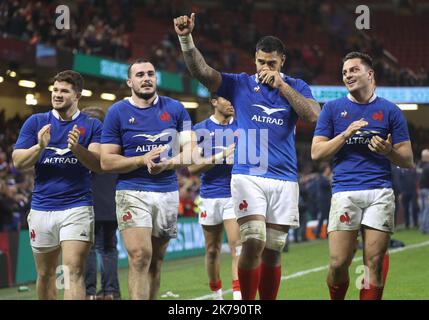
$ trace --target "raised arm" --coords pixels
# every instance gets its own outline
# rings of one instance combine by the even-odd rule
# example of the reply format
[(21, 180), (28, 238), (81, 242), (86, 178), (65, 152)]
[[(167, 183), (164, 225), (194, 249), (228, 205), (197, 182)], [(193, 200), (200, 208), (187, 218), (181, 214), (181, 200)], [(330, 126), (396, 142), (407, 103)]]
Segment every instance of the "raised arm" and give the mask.
[(211, 92), (217, 92), (221, 84), (222, 78), (220, 72), (219, 72), (208, 65), (201, 53), (195, 46), (192, 37), (191, 32), (193, 31), (195, 24), (195, 13), (192, 13), (190, 17), (186, 16), (181, 16), (174, 19), (174, 27), (179, 39), (185, 62), (190, 73), (194, 77), (204, 85)]

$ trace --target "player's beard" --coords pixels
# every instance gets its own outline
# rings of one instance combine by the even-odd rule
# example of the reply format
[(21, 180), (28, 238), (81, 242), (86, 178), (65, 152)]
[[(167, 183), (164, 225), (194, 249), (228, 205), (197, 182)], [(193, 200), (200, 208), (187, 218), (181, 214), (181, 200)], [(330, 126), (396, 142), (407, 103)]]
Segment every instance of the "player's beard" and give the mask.
[(149, 100), (150, 99), (156, 94), (156, 90), (152, 91), (154, 92), (148, 93), (144, 93), (136, 91), (133, 87), (132, 89), (133, 93), (138, 97), (141, 99), (145, 100)]
[(65, 102), (62, 106), (58, 108), (54, 107), (54, 103), (53, 105), (53, 108), (59, 112), (63, 112), (65, 113), (73, 106), (73, 102), (72, 101), (69, 101)]
[(225, 110), (221, 112), (224, 117), (226, 118), (234, 116), (234, 111)]

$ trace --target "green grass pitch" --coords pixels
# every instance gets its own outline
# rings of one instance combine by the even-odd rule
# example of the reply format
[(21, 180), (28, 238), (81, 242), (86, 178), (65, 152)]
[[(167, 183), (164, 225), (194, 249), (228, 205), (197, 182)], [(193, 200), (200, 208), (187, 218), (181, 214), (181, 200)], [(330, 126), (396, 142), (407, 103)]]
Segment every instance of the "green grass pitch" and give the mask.
[[(400, 250), (391, 249), (390, 268), (383, 298), (404, 300), (411, 299), (429, 299), (429, 236), (420, 234), (417, 230), (403, 230), (394, 234), (393, 238), (404, 242), (407, 246)], [(328, 245), (326, 240), (320, 240), (296, 244), (291, 244), (288, 252), (283, 254), (282, 269), (282, 280), (279, 292), (278, 299), (327, 300), (329, 296), (325, 282), (328, 259)], [(195, 257), (186, 259), (169, 261), (165, 262), (162, 270), (160, 296), (165, 295), (168, 291), (174, 294), (163, 299), (189, 299), (202, 298), (209, 294), (208, 283), (204, 268), (204, 257)], [(35, 284), (28, 284), (29, 291), (18, 292), (18, 288), (12, 288), (0, 289), (0, 299), (36, 299)], [(223, 253), (221, 263), (221, 275), (226, 299), (232, 299), (230, 268), (230, 259), (228, 253)], [(358, 299), (359, 292), (355, 285), (357, 278), (362, 274), (355, 272), (362, 263), (360, 258), (352, 264), (350, 271), (350, 286), (346, 299)], [(119, 273), (122, 295), (123, 299), (128, 299), (127, 284), (127, 269), (121, 269)], [(355, 257), (361, 257), (362, 251), (358, 250)], [(59, 298), (63, 297), (60, 291)]]

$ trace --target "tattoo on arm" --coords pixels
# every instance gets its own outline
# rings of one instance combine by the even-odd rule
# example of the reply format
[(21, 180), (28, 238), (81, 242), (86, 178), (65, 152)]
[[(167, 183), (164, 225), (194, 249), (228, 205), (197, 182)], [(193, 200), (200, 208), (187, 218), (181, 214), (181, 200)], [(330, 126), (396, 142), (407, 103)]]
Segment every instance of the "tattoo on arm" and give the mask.
[(183, 52), (184, 59), (187, 66), (192, 76), (198, 79), (202, 84), (208, 88), (210, 92), (216, 92), (220, 86), (221, 82), (221, 74), (216, 70), (210, 67), (206, 62), (200, 51), (196, 48), (191, 49), (191, 50)]
[(300, 118), (306, 121), (315, 122), (320, 112), (320, 105), (315, 101), (310, 100), (306, 98), (292, 88), (288, 86), (281, 90), (284, 95), (288, 100)]

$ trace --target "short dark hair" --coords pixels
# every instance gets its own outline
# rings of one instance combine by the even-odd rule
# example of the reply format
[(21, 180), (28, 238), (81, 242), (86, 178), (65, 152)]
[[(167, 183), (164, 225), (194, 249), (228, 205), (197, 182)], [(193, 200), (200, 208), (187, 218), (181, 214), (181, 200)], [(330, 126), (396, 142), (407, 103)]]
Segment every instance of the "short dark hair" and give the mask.
[(209, 101), (211, 106), (214, 107), (213, 102), (212, 104), (212, 100), (217, 100), (219, 96), (215, 93), (210, 93), (209, 97)]
[(256, 51), (260, 50), (264, 52), (269, 53), (276, 51), (280, 54), (283, 55), (287, 52), (283, 43), (279, 38), (272, 36), (264, 36), (257, 42), (256, 47)]
[(128, 78), (130, 78), (130, 75), (131, 69), (134, 64), (147, 63), (152, 63), (146, 59), (142, 58), (139, 58), (137, 59), (129, 65), (127, 73), (128, 74)]
[(66, 82), (72, 85), (73, 90), (78, 93), (81, 93), (83, 88), (84, 82), (84, 80), (81, 74), (75, 71), (71, 70), (64, 70), (66, 71), (59, 72), (54, 78), (54, 83), (55, 81), (62, 82)]
[(347, 54), (346, 55), (343, 59), (343, 64), (348, 60), (352, 59), (356, 59), (356, 58), (360, 59), (362, 63), (368, 67), (368, 68), (373, 69), (373, 62), (371, 56), (365, 53), (355, 51)]

